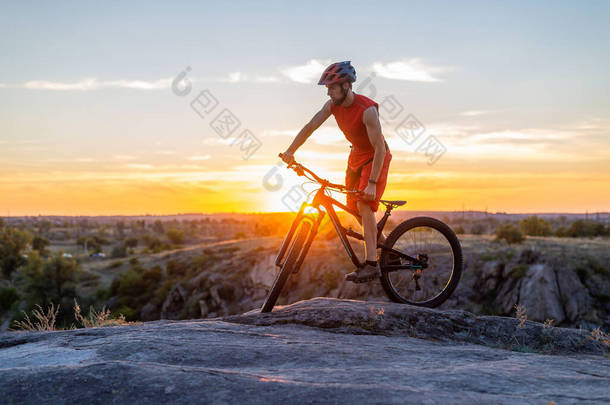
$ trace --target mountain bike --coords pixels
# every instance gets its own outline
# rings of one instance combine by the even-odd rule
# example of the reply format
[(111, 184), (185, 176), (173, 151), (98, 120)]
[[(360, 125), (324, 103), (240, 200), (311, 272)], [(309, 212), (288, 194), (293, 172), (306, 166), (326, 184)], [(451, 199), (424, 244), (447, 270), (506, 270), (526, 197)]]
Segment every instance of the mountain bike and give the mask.
[[(406, 220), (394, 228), (382, 244), (379, 239), (393, 209), (406, 204), (406, 200), (380, 200), (387, 210), (377, 223), (377, 249), (380, 249), (379, 260), (381, 272), (380, 281), (385, 292), (389, 299), (395, 302), (427, 307), (437, 307), (450, 297), (457, 286), (462, 273), (463, 261), (461, 245), (455, 233), (443, 222), (431, 217), (417, 217)], [(316, 175), (313, 171), (293, 160), (287, 167), (320, 186), (311, 202), (304, 201), (296, 215), (276, 257), (275, 265), (280, 268), (263, 304), (260, 312), (271, 312), (289, 276), (298, 272), (317, 233), (324, 216), (328, 214), (340, 240), (354, 265), (360, 268), (363, 264), (356, 255), (347, 237), (363, 241), (365, 237), (349, 228), (343, 227), (333, 206), (339, 207), (360, 221), (360, 214), (333, 198), (331, 192), (362, 194), (359, 190), (348, 190), (345, 186), (333, 183)]]

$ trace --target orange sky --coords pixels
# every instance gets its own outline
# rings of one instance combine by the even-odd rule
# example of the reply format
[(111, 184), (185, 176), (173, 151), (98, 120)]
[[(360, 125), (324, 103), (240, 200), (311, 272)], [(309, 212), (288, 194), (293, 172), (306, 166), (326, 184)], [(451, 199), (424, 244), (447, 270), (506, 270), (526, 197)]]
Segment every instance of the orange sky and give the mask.
[[(345, 18), (325, 18), (307, 2), (249, 3), (236, 8), (229, 3), (194, 3), (178, 7), (125, 4), (121, 9), (88, 3), (66, 5), (15, 3), (0, 14), (0, 153), (0, 215), (81, 215), (291, 211), (283, 202), (289, 189), (303, 181), (283, 166), (276, 171), (283, 183), (274, 192), (264, 180), (299, 130), (328, 100), (325, 87), (316, 85), (322, 70), (332, 62), (350, 60), (358, 73), (353, 91), (378, 101), (383, 131), (393, 155), (385, 198), (407, 200), (406, 210), (484, 210), (509, 213), (554, 212), (576, 213), (610, 211), (610, 53), (607, 3), (499, 3), (482, 7), (477, 3), (412, 6), (398, 2), (385, 6), (374, 3), (346, 7), (342, 2), (323, 3), (326, 17), (345, 13)], [(297, 160), (334, 182), (343, 182), (349, 146), (332, 117), (296, 153)], [(226, 110), (240, 123), (231, 134), (219, 134), (212, 123)], [(236, 139), (248, 131), (260, 141), (260, 147), (247, 156)], [(434, 138), (444, 151), (432, 165), (420, 147)], [(328, 32), (348, 32), (350, 41), (328, 41)], [(412, 137), (411, 117), (418, 121), (417, 137)], [(212, 103), (202, 108), (202, 93)]]

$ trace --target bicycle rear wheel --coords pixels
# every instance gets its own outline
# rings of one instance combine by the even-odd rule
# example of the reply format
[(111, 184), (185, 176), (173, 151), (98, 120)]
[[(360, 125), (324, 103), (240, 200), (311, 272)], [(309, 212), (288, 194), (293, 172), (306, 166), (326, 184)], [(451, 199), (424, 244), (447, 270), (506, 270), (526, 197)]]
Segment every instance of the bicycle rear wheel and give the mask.
[(269, 292), (261, 309), (261, 312), (271, 312), (289, 276), (293, 271), (300, 254), (310, 232), (312, 225), (309, 221), (305, 220), (300, 224), (295, 237), (288, 251), (287, 256)]
[(384, 267), (388, 265), (407, 265), (411, 264), (407, 259), (397, 257), (390, 252), (384, 250), (381, 255), (380, 266), (382, 271), (381, 282), (388, 297), (395, 302), (427, 307), (436, 307), (443, 303), (453, 292), (457, 286), (462, 273), (463, 261), (461, 246), (457, 237), (453, 231), (441, 221), (427, 217), (416, 217), (402, 223), (391, 232), (387, 239), (386, 244), (397, 250), (414, 258), (427, 256), (427, 266), (419, 271), (411, 269), (384, 271)]

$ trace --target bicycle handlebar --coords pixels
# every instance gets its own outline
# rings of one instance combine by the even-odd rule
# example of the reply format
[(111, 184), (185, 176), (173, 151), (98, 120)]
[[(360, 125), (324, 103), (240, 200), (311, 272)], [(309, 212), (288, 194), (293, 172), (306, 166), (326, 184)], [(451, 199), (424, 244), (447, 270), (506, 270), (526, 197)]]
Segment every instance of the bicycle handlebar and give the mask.
[[(341, 192), (359, 194), (363, 192), (356, 190), (347, 190), (345, 186), (340, 184), (336, 184), (329, 181), (318, 176), (312, 171), (301, 164), (292, 159), (292, 162), (288, 164), (288, 168), (292, 169), (300, 176), (305, 176), (305, 172), (310, 174), (316, 182), (323, 186), (328, 188), (332, 188), (336, 189)], [(282, 153), (279, 153), (279, 157), (285, 162), (284, 158)]]

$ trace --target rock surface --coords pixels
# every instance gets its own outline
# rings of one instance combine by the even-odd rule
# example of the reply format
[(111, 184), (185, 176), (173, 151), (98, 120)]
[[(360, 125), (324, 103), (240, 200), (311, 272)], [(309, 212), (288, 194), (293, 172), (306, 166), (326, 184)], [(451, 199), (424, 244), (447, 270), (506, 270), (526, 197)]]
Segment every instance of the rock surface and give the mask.
[[(117, 327), (50, 332), (0, 334), (0, 388), (3, 403), (208, 403), (221, 404), (244, 403), (418, 403), (425, 404), (467, 403), (546, 404), (551, 401), (559, 404), (605, 404), (610, 396), (610, 362), (603, 344), (592, 340), (573, 329), (551, 328), (529, 321), (520, 327), (517, 319), (476, 315), (463, 311), (440, 311), (390, 303), (324, 299), (314, 299), (278, 308), (273, 313), (261, 314), (254, 311), (239, 316), (191, 321), (161, 321)], [(524, 352), (502, 349), (513, 343)], [(558, 355), (540, 354), (542, 350)]]

